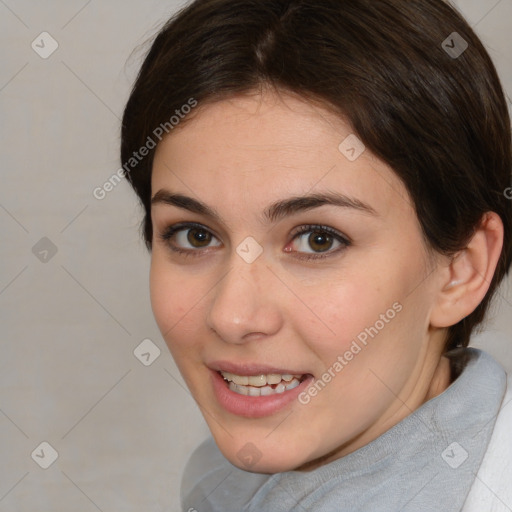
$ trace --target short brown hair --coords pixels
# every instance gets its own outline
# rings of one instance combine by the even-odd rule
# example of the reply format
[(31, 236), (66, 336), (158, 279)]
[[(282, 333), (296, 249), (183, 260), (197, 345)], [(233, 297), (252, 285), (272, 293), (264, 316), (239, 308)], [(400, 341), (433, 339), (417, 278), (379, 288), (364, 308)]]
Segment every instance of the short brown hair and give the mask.
[[(348, 120), (368, 149), (390, 166), (403, 182), (410, 196), (429, 247), (445, 255), (455, 254), (466, 246), (485, 212), (494, 211), (500, 216), (505, 228), (504, 247), (487, 295), (475, 311), (449, 329), (446, 350), (468, 345), (472, 329), (482, 321), (497, 286), (510, 269), (512, 253), (512, 203), (503, 192), (510, 186), (512, 159), (510, 120), (506, 101), (495, 67), (478, 37), (454, 8), (441, 0), (196, 0), (171, 18), (157, 35), (143, 64), (126, 106), (122, 126), (121, 159), (125, 163), (173, 113), (193, 97), (200, 105), (257, 90), (264, 85), (322, 103), (326, 108)], [(153, 149), (126, 174), (144, 207), (143, 232), (148, 249), (153, 245), (150, 210)], [(459, 56), (446, 49), (457, 44), (468, 48)]]

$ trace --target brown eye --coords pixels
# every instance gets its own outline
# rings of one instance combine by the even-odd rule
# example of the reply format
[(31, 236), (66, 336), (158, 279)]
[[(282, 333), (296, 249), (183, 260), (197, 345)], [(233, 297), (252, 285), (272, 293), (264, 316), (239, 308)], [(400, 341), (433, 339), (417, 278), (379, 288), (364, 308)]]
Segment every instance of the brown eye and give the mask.
[(222, 246), (220, 240), (209, 230), (201, 225), (189, 224), (179, 224), (170, 226), (159, 236), (169, 248), (174, 251), (182, 254), (186, 253), (190, 255), (197, 253), (198, 255), (204, 253), (203, 249), (208, 249)]
[(340, 252), (347, 248), (351, 245), (351, 241), (341, 233), (327, 226), (313, 225), (303, 225), (293, 235), (291, 246), (286, 249), (286, 252), (294, 252), (298, 258), (308, 260), (325, 258)]
[(212, 239), (212, 234), (204, 229), (194, 228), (189, 230), (188, 229), (187, 240), (193, 247), (200, 248), (208, 246)]
[(296, 252), (311, 253), (321, 253), (329, 251), (334, 248), (344, 245), (344, 241), (342, 239), (338, 240), (335, 236), (325, 231), (317, 229), (314, 230), (310, 229), (309, 230), (297, 235), (294, 240), (294, 244)]
[(333, 237), (326, 233), (318, 231), (312, 232), (308, 238), (308, 242), (310, 247), (316, 252), (323, 252), (327, 251), (332, 248), (333, 242), (334, 242)]

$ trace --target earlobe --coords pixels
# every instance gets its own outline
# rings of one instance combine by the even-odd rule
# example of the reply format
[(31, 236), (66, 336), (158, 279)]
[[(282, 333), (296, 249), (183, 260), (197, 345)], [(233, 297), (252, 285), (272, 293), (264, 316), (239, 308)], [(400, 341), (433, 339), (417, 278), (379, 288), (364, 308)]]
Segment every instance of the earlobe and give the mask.
[(454, 325), (473, 312), (484, 298), (489, 288), (501, 253), (503, 242), (503, 224), (499, 216), (493, 212), (487, 212), (482, 218), (479, 226), (465, 249), (456, 254), (451, 260), (440, 284), (436, 302), (431, 313), (431, 326), (439, 328), (445, 328)]

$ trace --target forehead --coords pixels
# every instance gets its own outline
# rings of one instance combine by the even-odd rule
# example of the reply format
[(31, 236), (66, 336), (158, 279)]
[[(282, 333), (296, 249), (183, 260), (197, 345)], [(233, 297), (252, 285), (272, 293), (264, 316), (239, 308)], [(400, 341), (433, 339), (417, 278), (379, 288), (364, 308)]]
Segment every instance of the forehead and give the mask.
[(152, 195), (162, 188), (200, 197), (202, 201), (225, 207), (243, 199), (249, 207), (262, 208), (273, 200), (278, 200), (285, 196), (334, 191), (353, 197), (369, 204), (381, 214), (387, 214), (390, 210), (410, 215), (412, 208), (405, 188), (399, 178), (386, 164), (379, 160), (355, 138), (349, 123), (322, 107), (292, 96), (268, 92), (263, 94), (241, 96), (198, 107), (193, 117), (169, 135), (158, 145), (154, 160), (152, 178)]

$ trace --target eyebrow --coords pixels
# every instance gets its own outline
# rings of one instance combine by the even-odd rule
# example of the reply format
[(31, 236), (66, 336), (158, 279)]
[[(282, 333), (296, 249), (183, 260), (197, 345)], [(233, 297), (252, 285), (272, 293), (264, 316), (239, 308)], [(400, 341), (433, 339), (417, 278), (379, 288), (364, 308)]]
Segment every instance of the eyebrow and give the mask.
[[(284, 217), (289, 216), (305, 211), (327, 205), (356, 210), (371, 215), (378, 216), (378, 213), (369, 205), (355, 198), (352, 198), (342, 194), (331, 192), (319, 193), (309, 194), (302, 196), (296, 196), (275, 202), (268, 206), (263, 213), (263, 222), (276, 222)], [(151, 205), (164, 204), (174, 206), (195, 213), (215, 219), (217, 221), (224, 223), (220, 214), (213, 208), (193, 198), (180, 194), (171, 192), (165, 189), (161, 189), (155, 194), (151, 200)]]

